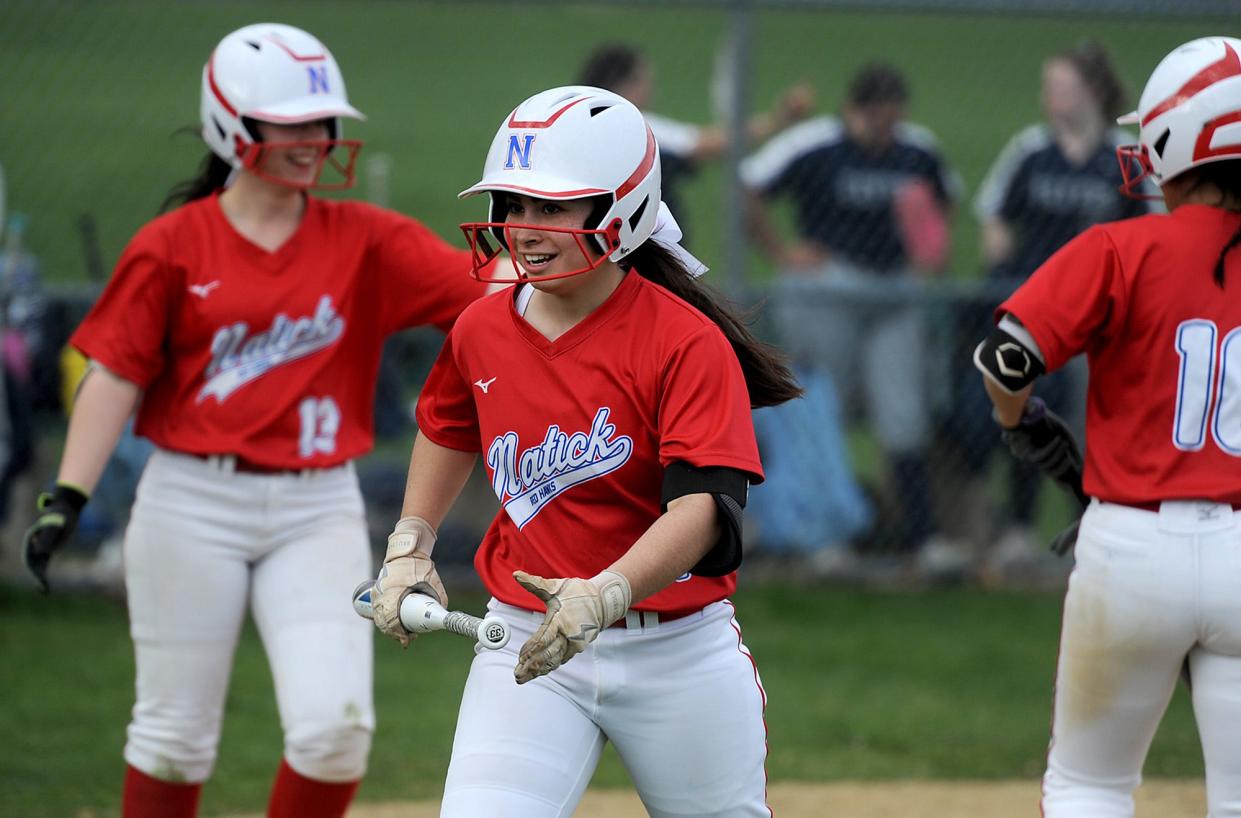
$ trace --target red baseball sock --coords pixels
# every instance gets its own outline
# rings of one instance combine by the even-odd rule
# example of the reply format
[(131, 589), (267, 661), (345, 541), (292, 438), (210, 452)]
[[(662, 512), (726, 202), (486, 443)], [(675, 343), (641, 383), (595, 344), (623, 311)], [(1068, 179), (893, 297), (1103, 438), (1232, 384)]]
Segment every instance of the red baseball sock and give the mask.
[(122, 797), (122, 818), (196, 818), (202, 783), (173, 783), (154, 778), (127, 764)]
[(343, 818), (360, 782), (356, 781), (336, 783), (320, 781), (303, 776), (291, 768), (283, 758), (273, 786), (266, 818)]

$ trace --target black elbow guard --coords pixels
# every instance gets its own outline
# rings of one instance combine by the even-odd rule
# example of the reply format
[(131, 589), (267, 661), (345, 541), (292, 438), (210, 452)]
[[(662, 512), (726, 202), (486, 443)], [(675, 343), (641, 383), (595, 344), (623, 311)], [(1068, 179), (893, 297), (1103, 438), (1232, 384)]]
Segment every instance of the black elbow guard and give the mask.
[(1015, 394), (1023, 389), (1046, 371), (1042, 361), (1018, 339), (1003, 329), (996, 328), (974, 351), (974, 364), (986, 377), (1008, 393)]
[(706, 493), (712, 496), (720, 513), (721, 533), (719, 540), (689, 573), (701, 576), (724, 576), (738, 569), (742, 559), (742, 511), (745, 505), (748, 491), (748, 479), (745, 473), (728, 467), (710, 467), (698, 468), (677, 460), (665, 470), (661, 500), (664, 511), (672, 500), (692, 494)]

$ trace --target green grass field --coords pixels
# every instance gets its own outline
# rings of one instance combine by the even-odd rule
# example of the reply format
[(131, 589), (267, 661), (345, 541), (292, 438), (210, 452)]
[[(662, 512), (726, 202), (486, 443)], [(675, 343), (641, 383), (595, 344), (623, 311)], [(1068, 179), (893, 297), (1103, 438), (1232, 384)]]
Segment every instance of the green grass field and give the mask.
[[(0, 76), (13, 78), (0, 98), (0, 160), (8, 178), (9, 208), (31, 216), (30, 242), (53, 280), (81, 279), (84, 267), (74, 224), (82, 212), (99, 220), (105, 260), (112, 262), (138, 226), (153, 214), (171, 184), (190, 175), (203, 151), (192, 137), (170, 137), (175, 128), (197, 124), (200, 68), (222, 34), (246, 23), (277, 19), (315, 31), (329, 44), (344, 69), (352, 101), (371, 118), (348, 129), (367, 143), (362, 159), (382, 152), (392, 156), (391, 205), (418, 216), (445, 235), (457, 236), (456, 223), (480, 216), (477, 203), (456, 201), (454, 193), (473, 183), (496, 125), (515, 103), (536, 90), (572, 81), (585, 54), (602, 41), (637, 40), (657, 65), (659, 88), (653, 110), (700, 123), (712, 118), (709, 92), (715, 54), (728, 27), (727, 13), (700, 7), (544, 4), (372, 2), (55, 2), (9, 0), (0, 6)], [(1171, 47), (1196, 35), (1231, 32), (1235, 21), (772, 10), (755, 14), (753, 100), (765, 107), (779, 88), (804, 77), (817, 88), (821, 110), (833, 111), (851, 72), (869, 59), (886, 58), (908, 72), (913, 88), (912, 117), (934, 129), (972, 196), (987, 167), (1011, 133), (1038, 118), (1038, 70), (1044, 56), (1089, 34), (1107, 43), (1135, 94), (1154, 63)], [(701, 174), (688, 193), (698, 248), (708, 263), (718, 265), (723, 170), (714, 167)], [(958, 210), (953, 233), (957, 274), (972, 275), (977, 265), (975, 224), (966, 207)]]
[[(1060, 606), (1059, 595), (946, 590), (891, 595), (830, 588), (763, 587), (743, 588), (735, 597), (746, 640), (757, 660), (767, 692), (771, 781), (918, 778), (1037, 778), (1041, 773), (1046, 745)], [(132, 701), (132, 661), (124, 607), (105, 599), (58, 596), (44, 598), (0, 585), (0, 736), (0, 815), (27, 818), (66, 818), (88, 807), (99, 818), (116, 814), (125, 726)], [(376, 694), (379, 724), (362, 800), (435, 797), (442, 786), (460, 694), (472, 652), (465, 640), (435, 633), (405, 652), (386, 640), (377, 645)], [(204, 815), (260, 810), (281, 751), (271, 680), (256, 634), (248, 627), (237, 655), (217, 771), (204, 792)], [(1179, 690), (1145, 767), (1147, 776), (1201, 776), (1201, 757), (1186, 695)], [(593, 785), (629, 786), (615, 756), (607, 753)], [(477, 611), (483, 598), (459, 592), (453, 604)]]

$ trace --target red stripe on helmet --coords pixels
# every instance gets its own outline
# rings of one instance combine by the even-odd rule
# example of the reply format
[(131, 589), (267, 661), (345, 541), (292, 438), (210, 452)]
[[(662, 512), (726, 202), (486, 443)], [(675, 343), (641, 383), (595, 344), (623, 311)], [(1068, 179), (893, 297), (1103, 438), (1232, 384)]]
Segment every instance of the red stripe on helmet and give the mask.
[(230, 115), (235, 117), (238, 115), (236, 110), (223, 95), (215, 81), (213, 68), (214, 56), (214, 50), (207, 65), (207, 77), (209, 86), (213, 94), (224, 108)]
[(635, 188), (647, 176), (653, 165), (657, 154), (657, 145), (649, 124), (646, 129), (647, 133), (647, 142), (645, 155), (635, 171), (616, 191), (616, 200), (621, 199)]
[(1241, 122), (1241, 109), (1218, 117), (1206, 123), (1196, 141), (1192, 159), (1196, 162), (1214, 157), (1241, 154), (1241, 143), (1236, 142), (1218, 147), (1212, 148), (1210, 143), (1219, 129), (1223, 126)]
[(584, 96), (570, 102), (558, 110), (549, 118), (543, 121), (518, 121), (514, 119), (516, 113), (516, 109), (511, 113), (508, 123), (508, 127), (512, 128), (529, 129), (540, 129), (549, 127), (562, 115), (568, 110), (578, 104), (589, 98)]
[(482, 192), (486, 190), (498, 189), (518, 192), (527, 194), (534, 198), (551, 199), (562, 199), (577, 198), (608, 193), (609, 191), (602, 189), (588, 188), (576, 190), (552, 192), (539, 190), (532, 188), (508, 184), (494, 184), (474, 192)]
[(1227, 78), (1241, 75), (1241, 58), (1229, 44), (1225, 43), (1225, 54), (1223, 58), (1209, 65), (1192, 77), (1175, 93), (1155, 106), (1140, 122), (1143, 127), (1157, 117), (1186, 101), (1215, 83)]
[(277, 39), (273, 36), (269, 35), (265, 39), (283, 50), (293, 59), (300, 62), (315, 61), (326, 59), (326, 53), (302, 56), (295, 53), (284, 43)]

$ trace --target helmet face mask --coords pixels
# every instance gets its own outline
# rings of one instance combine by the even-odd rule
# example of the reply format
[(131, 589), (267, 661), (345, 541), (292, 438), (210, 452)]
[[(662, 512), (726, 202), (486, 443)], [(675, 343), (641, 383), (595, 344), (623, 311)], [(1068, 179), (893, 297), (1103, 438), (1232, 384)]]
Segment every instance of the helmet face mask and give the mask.
[[(291, 26), (267, 23), (247, 26), (224, 37), (203, 68), (201, 96), (202, 137), (214, 153), (236, 169), (249, 171), (271, 182), (298, 188), (337, 189), (352, 186), (359, 141), (342, 139), (342, 117), (366, 118), (348, 103), (343, 76), (328, 49), (312, 35)], [(293, 125), (327, 119), (329, 140), (310, 140), (299, 144), (324, 143), (319, 166), (310, 183), (299, 183), (262, 171), (263, 143), (255, 123), (264, 122), (279, 125)], [(326, 167), (341, 180), (320, 181)], [(281, 142), (280, 148), (293, 147), (293, 142)], [(345, 156), (334, 156), (339, 148)]]
[(1119, 189), (1122, 194), (1128, 198), (1140, 200), (1161, 200), (1161, 195), (1146, 193), (1145, 181), (1153, 176), (1153, 169), (1145, 145), (1137, 143), (1116, 146), (1116, 153), (1122, 177), (1122, 183)]
[[(459, 195), (463, 197), (485, 192), (490, 194), (489, 221), (461, 225), (475, 253), (474, 277), (484, 278), (480, 269), (504, 248), (512, 251), (511, 231), (516, 228), (573, 234), (585, 263), (581, 268), (551, 276), (526, 276), (521, 264), (515, 264), (520, 280), (547, 280), (590, 272), (607, 261), (618, 262), (639, 247), (653, 232), (660, 204), (660, 167), (658, 149), (653, 134), (635, 105), (615, 93), (587, 86), (569, 86), (543, 91), (520, 104), (501, 124), (488, 151), (481, 180)], [(601, 200), (581, 228), (547, 227), (506, 222), (507, 193), (548, 201), (595, 199)]]
[[(358, 140), (326, 140), (300, 140), (280, 142), (266, 142), (257, 140), (241, 148), (240, 166), (262, 179), (277, 184), (298, 189), (337, 190), (350, 188), (354, 184), (356, 160), (363, 143)], [(313, 180), (303, 183), (267, 171), (264, 166), (264, 160), (271, 151), (302, 148), (314, 148), (319, 152)], [(324, 172), (330, 168), (329, 179), (324, 181)]]
[(1190, 169), (1213, 162), (1241, 158), (1241, 40), (1224, 37), (1206, 37), (1184, 44), (1167, 55), (1150, 75), (1136, 110), (1118, 119), (1119, 124), (1139, 124), (1139, 144), (1119, 147), (1117, 151), (1124, 179), (1121, 191), (1132, 196), (1142, 179), (1149, 177), (1161, 185)]
[(514, 257), (514, 268), (519, 282), (548, 281), (575, 276), (598, 269), (608, 260), (609, 254), (598, 249), (597, 242), (613, 248), (619, 246), (620, 219), (616, 219), (604, 229), (560, 227), (541, 225), (501, 222), (464, 223), (460, 226), (465, 235), (473, 257), (471, 277), (489, 283), (512, 283), (514, 279), (484, 274), (483, 269), (506, 249), (513, 255), (512, 230), (524, 230), (572, 235), (583, 260), (583, 266), (567, 271), (548, 275), (530, 276)]

